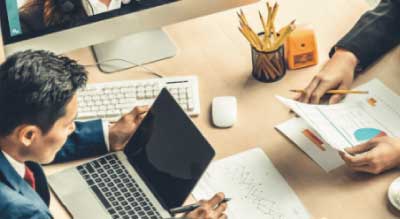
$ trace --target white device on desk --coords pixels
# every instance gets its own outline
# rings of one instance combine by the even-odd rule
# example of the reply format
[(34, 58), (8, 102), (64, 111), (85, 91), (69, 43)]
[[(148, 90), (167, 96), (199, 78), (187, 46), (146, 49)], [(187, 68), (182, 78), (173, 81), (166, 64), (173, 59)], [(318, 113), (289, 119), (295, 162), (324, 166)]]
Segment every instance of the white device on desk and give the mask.
[(168, 89), (185, 112), (192, 116), (200, 115), (200, 106), (198, 86), (198, 80), (196, 76), (182, 76), (180, 77), (166, 77), (154, 79), (118, 81), (104, 83), (90, 84), (84, 89), (78, 91), (78, 120), (87, 120), (101, 118), (110, 121), (115, 121), (120, 118), (121, 115), (129, 112), (136, 106), (152, 105), (155, 99), (164, 87)]
[(222, 96), (220, 97), (215, 97), (212, 102), (212, 119), (213, 123), (215, 126), (223, 128), (230, 127), (236, 122), (237, 114), (237, 101), (235, 97), (233, 96)]

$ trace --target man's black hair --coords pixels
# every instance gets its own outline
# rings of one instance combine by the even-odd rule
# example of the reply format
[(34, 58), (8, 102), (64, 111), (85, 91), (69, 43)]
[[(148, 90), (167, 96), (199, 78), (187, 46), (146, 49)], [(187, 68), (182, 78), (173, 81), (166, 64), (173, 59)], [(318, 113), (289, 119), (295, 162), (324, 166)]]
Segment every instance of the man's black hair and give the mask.
[(85, 69), (75, 61), (63, 56), (58, 56), (51, 52), (45, 51), (38, 51), (26, 50), (28, 51), (18, 52), (8, 57), (4, 63), (0, 65), (0, 136), (5, 136), (9, 134), (18, 126), (24, 124), (37, 125), (45, 134), (51, 129), (56, 121), (66, 113), (66, 106), (71, 100), (77, 89), (85, 86), (87, 79), (87, 73)]

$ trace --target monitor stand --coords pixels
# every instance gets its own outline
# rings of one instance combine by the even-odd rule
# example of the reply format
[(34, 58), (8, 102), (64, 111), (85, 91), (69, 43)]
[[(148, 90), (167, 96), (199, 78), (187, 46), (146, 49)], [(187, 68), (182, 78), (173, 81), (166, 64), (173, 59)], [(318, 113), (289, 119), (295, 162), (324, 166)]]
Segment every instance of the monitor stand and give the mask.
[[(92, 46), (92, 48), (100, 70), (105, 73), (111, 73), (145, 64), (172, 57), (176, 55), (176, 48), (165, 32), (161, 29), (148, 30), (150, 31), (141, 32), (130, 35), (114, 40), (98, 44)], [(130, 61), (128, 62), (122, 60), (124, 60)]]

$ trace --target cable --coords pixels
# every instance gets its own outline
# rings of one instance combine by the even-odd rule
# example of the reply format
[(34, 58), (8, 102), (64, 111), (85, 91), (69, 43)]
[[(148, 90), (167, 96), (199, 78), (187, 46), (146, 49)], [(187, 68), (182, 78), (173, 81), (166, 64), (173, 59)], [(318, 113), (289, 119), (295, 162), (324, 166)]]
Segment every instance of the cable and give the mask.
[[(139, 67), (145, 70), (146, 70), (146, 72), (150, 73), (160, 78), (164, 77), (162, 74), (158, 73), (147, 67), (140, 64), (138, 64), (128, 60), (117, 58), (115, 59), (113, 59), (105, 60), (101, 62), (97, 62), (94, 64), (88, 65), (84, 65), (82, 66), (89, 67), (100, 67), (98, 66), (107, 62), (114, 61), (122, 61), (130, 64), (134, 66), (132, 67)], [(89, 0), (86, 0), (86, 2), (89, 6), (91, 10), (92, 16), (96, 15), (94, 13), (94, 9), (92, 5)]]
[(103, 64), (107, 62), (114, 61), (122, 61), (130, 64), (133, 65), (133, 69), (135, 67), (139, 67), (147, 71), (144, 72), (150, 73), (160, 78), (161, 78), (165, 77), (161, 74), (155, 71), (148, 67), (144, 66), (140, 64), (138, 64), (128, 60), (117, 58), (114, 59), (111, 59), (105, 60), (101, 62), (96, 62), (95, 64), (83, 65), (85, 67), (98, 67)]

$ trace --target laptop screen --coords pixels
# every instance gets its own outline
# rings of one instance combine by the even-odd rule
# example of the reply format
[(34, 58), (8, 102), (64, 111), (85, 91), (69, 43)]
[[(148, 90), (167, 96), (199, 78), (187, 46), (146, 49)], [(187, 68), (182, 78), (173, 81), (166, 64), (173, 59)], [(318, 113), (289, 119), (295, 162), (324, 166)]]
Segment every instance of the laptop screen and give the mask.
[(129, 142), (124, 151), (130, 162), (146, 183), (158, 199), (165, 209), (170, 209), (176, 207), (181, 206), (196, 184), (215, 154), (214, 150), (167, 90), (163, 89), (146, 116)]

